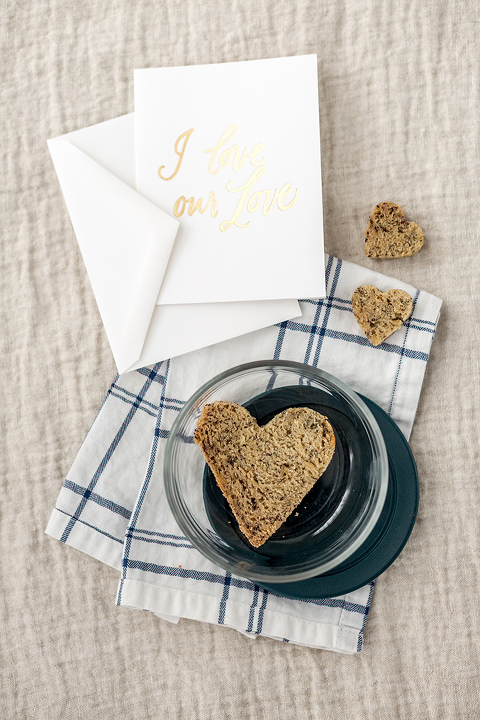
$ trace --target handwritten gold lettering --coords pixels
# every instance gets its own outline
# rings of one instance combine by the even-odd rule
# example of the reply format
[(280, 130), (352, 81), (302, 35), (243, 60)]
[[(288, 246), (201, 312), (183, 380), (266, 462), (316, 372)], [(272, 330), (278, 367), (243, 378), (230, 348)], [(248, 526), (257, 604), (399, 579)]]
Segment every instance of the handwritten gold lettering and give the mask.
[[(165, 165), (160, 166), (158, 169), (158, 174), (161, 179), (165, 181), (168, 181), (174, 178), (177, 174), (181, 166), (185, 152), (188, 141), (195, 128), (191, 128), (180, 135), (175, 142), (174, 147), (175, 154), (178, 156), (178, 160), (177, 165), (173, 173), (169, 177), (165, 177), (162, 175), (162, 171), (165, 167)], [(182, 140), (184, 140), (182, 147), (179, 150), (179, 145)]]
[(261, 201), (261, 193), (257, 192), (253, 192), (247, 204), (247, 209), (250, 213), (254, 213), (259, 208)]
[(241, 224), (237, 222), (238, 218), (244, 207), (252, 185), (264, 174), (265, 166), (260, 166), (254, 170), (247, 182), (243, 185), (237, 188), (232, 188), (232, 181), (228, 182), (226, 187), (229, 192), (234, 193), (241, 192), (241, 193), (238, 203), (230, 220), (222, 222), (219, 229), (223, 232), (229, 229), (233, 225), (244, 228), (248, 227), (250, 221), (245, 224)]
[[(264, 145), (258, 142), (250, 149), (231, 142), (238, 130), (237, 124), (230, 124), (221, 135), (216, 145), (203, 152), (210, 155), (207, 172), (215, 176), (221, 168), (230, 166), (236, 174), (248, 163), (254, 168), (248, 180), (237, 187), (231, 179), (225, 185), (227, 191), (238, 196), (237, 204), (230, 218), (220, 223), (220, 230), (224, 232), (234, 226), (241, 228), (248, 228), (251, 220), (245, 221), (241, 214), (260, 211), (264, 216), (268, 215), (275, 206), (282, 211), (292, 208), (298, 199), (299, 190), (293, 188), (292, 184), (287, 182), (279, 189), (266, 189), (252, 191), (254, 185), (265, 173), (264, 157), (262, 156)], [(175, 216), (180, 217), (186, 213), (191, 217), (196, 213), (204, 215), (209, 209), (212, 219), (219, 215), (214, 191), (211, 191), (206, 201), (202, 198), (181, 196), (175, 201), (173, 211)], [(165, 165), (158, 167), (158, 175), (164, 182), (174, 178), (182, 166), (188, 142), (195, 128), (191, 128), (180, 135), (175, 142), (174, 149), (178, 159), (176, 167), (171, 175), (167, 177), (163, 173)]]
[(268, 189), (264, 189), (264, 190), (253, 193), (248, 202), (247, 206), (247, 210), (252, 213), (257, 211), (260, 207), (262, 196), (264, 196), (264, 202), (262, 210), (262, 214), (266, 215), (270, 212), (273, 207), (278, 196), (278, 190), (276, 189), (270, 202), (270, 199), (272, 195), (271, 191)]
[(292, 185), (289, 183), (285, 183), (282, 187), (278, 193), (277, 204), (280, 210), (287, 210), (293, 206), (297, 200), (299, 191), (297, 187), (295, 194), (293, 198), (290, 202), (286, 204), (282, 204), (282, 200), (292, 191)]
[(196, 203), (194, 197), (186, 198), (185, 196), (181, 196), (175, 201), (173, 213), (177, 217), (181, 217), (184, 213), (188, 205), (187, 213), (191, 216), (197, 211), (203, 215), (208, 209), (210, 206), (210, 213), (213, 218), (218, 217), (218, 211), (216, 208), (217, 203), (214, 192), (212, 190), (204, 206), (202, 208), (203, 198), (199, 198)]
[(221, 137), (216, 146), (204, 151), (205, 154), (213, 153), (209, 162), (208, 169), (211, 174), (215, 174), (220, 170), (220, 166), (214, 169), (213, 165), (217, 154), (220, 148), (237, 133), (237, 127), (234, 123), (225, 130)]
[[(230, 162), (233, 156), (232, 166), (236, 173), (242, 168), (247, 157), (255, 168), (259, 166), (263, 163), (264, 158), (258, 159), (257, 156), (263, 151), (263, 143), (257, 143), (250, 152), (246, 147), (242, 150), (238, 144), (234, 144), (220, 152), (221, 148), (230, 140), (234, 137), (238, 129), (236, 125), (232, 124), (225, 130), (216, 146), (204, 151), (207, 154), (211, 153), (208, 169), (211, 174), (215, 174), (219, 171), (220, 167), (226, 167)], [(214, 168), (214, 163), (219, 152), (218, 161), (218, 166)]]
[(297, 200), (299, 191), (296, 189), (295, 194), (292, 200), (286, 204), (282, 203), (288, 194), (292, 192), (292, 185), (289, 183), (284, 184), (280, 189), (275, 189), (274, 193), (269, 189), (265, 189), (253, 192), (249, 195), (253, 185), (263, 174), (265, 169), (262, 165), (254, 171), (247, 182), (243, 185), (234, 189), (230, 180), (227, 184), (227, 190), (233, 193), (240, 192), (241, 194), (234, 212), (229, 221), (224, 221), (220, 226), (220, 231), (226, 231), (233, 225), (244, 228), (248, 227), (250, 221), (243, 224), (239, 222), (239, 218), (244, 208), (250, 213), (253, 213), (260, 209), (263, 201), (262, 213), (265, 217), (271, 211), (275, 204), (281, 210), (286, 210), (292, 207)]
[[(233, 162), (233, 168), (237, 173), (243, 165), (244, 161), (248, 156), (251, 164), (255, 167), (260, 166), (264, 161), (263, 156), (259, 161), (254, 158), (263, 151), (263, 143), (257, 143), (250, 152), (245, 148), (242, 154), (240, 161), (238, 161), (237, 152), (236, 150), (235, 158)], [(240, 153), (240, 149), (237, 145), (238, 151), (238, 156)]]

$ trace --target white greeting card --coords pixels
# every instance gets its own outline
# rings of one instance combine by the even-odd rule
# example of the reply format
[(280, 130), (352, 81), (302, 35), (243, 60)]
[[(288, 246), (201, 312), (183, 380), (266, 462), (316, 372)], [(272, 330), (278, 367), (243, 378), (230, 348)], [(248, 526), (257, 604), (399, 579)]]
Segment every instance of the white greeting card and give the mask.
[(325, 296), (317, 63), (315, 55), (198, 66), (135, 70), (135, 121), (137, 188), (141, 194), (181, 222), (158, 297), (157, 304), (205, 303), (319, 297)]

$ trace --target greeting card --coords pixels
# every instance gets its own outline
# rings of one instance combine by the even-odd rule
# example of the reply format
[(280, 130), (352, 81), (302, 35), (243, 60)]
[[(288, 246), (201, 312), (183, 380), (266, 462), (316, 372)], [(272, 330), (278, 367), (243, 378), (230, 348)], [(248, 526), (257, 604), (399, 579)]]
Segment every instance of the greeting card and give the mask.
[(316, 55), (197, 66), (136, 70), (135, 75), (135, 123), (137, 190), (180, 223), (157, 301), (162, 304), (207, 303), (317, 297), (325, 296), (325, 285), (317, 66)]

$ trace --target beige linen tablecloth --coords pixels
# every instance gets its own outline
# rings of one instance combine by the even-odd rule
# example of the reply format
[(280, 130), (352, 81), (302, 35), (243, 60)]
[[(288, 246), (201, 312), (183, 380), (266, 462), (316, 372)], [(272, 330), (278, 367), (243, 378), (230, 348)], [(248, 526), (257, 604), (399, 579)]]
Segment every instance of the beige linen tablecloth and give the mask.
[[(389, 720), (478, 718), (480, 714), (479, 587), (480, 576), (479, 385), (479, 113), (480, 3), (389, 0), (266, 2), (151, 2), (122, 0), (70, 3), (53, 0), (19, 3), (4, 0), (0, 8), (2, 91), (1, 286), (2, 408), (0, 503), (0, 717), (4, 719), (215, 719), (296, 720), (337, 718)], [(172, 626), (150, 615), (114, 607), (117, 572), (43, 535), (60, 486), (114, 376), (115, 367), (47, 150), (47, 139), (133, 110), (133, 68), (251, 59), (317, 52), (318, 58), (326, 252), (400, 278), (445, 300), (411, 439), (420, 474), (421, 498), (418, 521), (403, 553), (377, 583), (361, 656), (345, 656), (258, 639), (254, 642), (228, 629), (187, 621)], [(424, 228), (426, 240), (422, 253), (408, 260), (374, 261), (363, 256), (363, 233), (370, 211), (378, 201), (395, 200)]]

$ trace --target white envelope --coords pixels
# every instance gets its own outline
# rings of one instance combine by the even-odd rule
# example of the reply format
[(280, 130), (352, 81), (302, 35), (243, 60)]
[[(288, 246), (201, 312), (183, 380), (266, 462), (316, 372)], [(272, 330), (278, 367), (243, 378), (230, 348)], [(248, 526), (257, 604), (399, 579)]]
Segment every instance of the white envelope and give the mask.
[(279, 300), (177, 305), (156, 305), (179, 223), (135, 190), (134, 113), (121, 117), (49, 140), (48, 145), (76, 236), (119, 373), (136, 369), (301, 315), (297, 300)]

